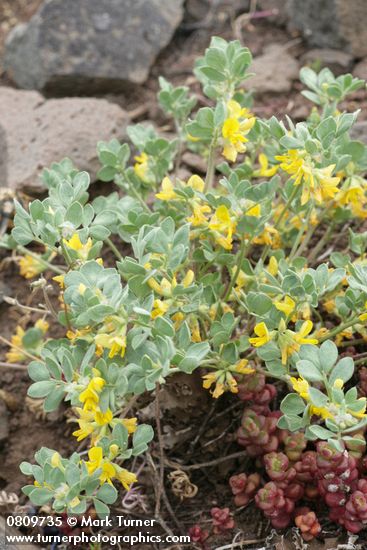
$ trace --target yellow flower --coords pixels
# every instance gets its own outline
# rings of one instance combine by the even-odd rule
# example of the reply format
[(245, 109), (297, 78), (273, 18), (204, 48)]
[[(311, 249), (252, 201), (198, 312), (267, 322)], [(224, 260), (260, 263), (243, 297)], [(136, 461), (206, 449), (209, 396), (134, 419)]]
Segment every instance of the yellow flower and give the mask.
[(256, 369), (247, 366), (248, 364), (248, 360), (246, 359), (241, 359), (236, 363), (234, 367), (234, 371), (239, 374), (245, 375), (246, 374), (250, 374), (256, 371), (254, 370)]
[(126, 348), (126, 332), (127, 328), (124, 318), (116, 316), (106, 318), (104, 324), (98, 331), (94, 338), (94, 342), (98, 348), (109, 350), (109, 359), (119, 354), (122, 357), (124, 357)]
[(173, 315), (172, 316), (172, 321), (174, 321), (174, 326), (176, 330), (178, 330), (182, 324), (185, 318), (185, 315), (181, 312), (177, 312)]
[(348, 414), (349, 413), (356, 418), (361, 419), (366, 417), (366, 404), (367, 406), (366, 398), (364, 397), (362, 397), (357, 400), (360, 402), (360, 409), (356, 411), (355, 411), (351, 409), (347, 409)]
[(133, 417), (133, 418), (126, 419), (122, 419), (121, 422), (123, 426), (127, 429), (129, 434), (131, 434), (135, 432), (137, 428), (137, 418)]
[(301, 205), (307, 204), (311, 196), (315, 199), (317, 203), (321, 204), (324, 200), (333, 198), (339, 191), (337, 186), (341, 180), (339, 176), (332, 177), (332, 173), (335, 168), (335, 164), (322, 168), (316, 168), (310, 156), (303, 150), (289, 150), (285, 155), (281, 155), (274, 157), (280, 162), (280, 167), (286, 172), (291, 175), (295, 185), (302, 185)]
[(295, 352), (299, 351), (301, 344), (318, 344), (318, 340), (314, 338), (305, 338), (312, 331), (313, 323), (309, 320), (305, 321), (301, 326), (300, 330), (297, 333), (286, 328), (284, 320), (281, 320), (278, 331), (278, 342), (281, 352), (282, 364), (286, 366), (289, 356)]
[(260, 217), (261, 215), (261, 205), (259, 204), (254, 204), (256, 205), (252, 206), (245, 211), (245, 215), (250, 216), (256, 217)]
[(185, 276), (182, 281), (182, 285), (186, 288), (190, 286), (194, 280), (195, 275), (193, 270), (189, 269), (191, 270), (188, 270)]
[(57, 452), (56, 452), (52, 455), (51, 460), (51, 465), (53, 468), (57, 468), (62, 469), (63, 467), (61, 461), (61, 457), (59, 453)]
[(342, 389), (344, 385), (344, 381), (341, 379), (339, 378), (334, 381), (333, 387), (337, 389)]
[(87, 260), (89, 252), (93, 245), (92, 239), (88, 238), (86, 243), (84, 245), (81, 241), (78, 233), (74, 233), (69, 240), (63, 239), (63, 243), (69, 248), (74, 251), (78, 253), (78, 257), (83, 260)]
[(190, 316), (189, 321), (189, 326), (191, 333), (191, 339), (192, 341), (197, 343), (202, 341), (201, 336), (199, 324), (199, 323), (196, 317)]
[(216, 399), (222, 395), (225, 391), (229, 391), (232, 393), (238, 393), (237, 382), (229, 371), (225, 372), (221, 370), (211, 373), (210, 373), (203, 376), (203, 388), (208, 389), (215, 383), (215, 388), (211, 393), (212, 397)]
[[(99, 376), (95, 375), (90, 381), (87, 386), (85, 390), (79, 395), (79, 399), (84, 406), (83, 408), (86, 410), (95, 410), (99, 402), (99, 395), (102, 391), (102, 390), (105, 385), (105, 380)], [(92, 370), (99, 374), (96, 368)]]
[(260, 167), (260, 169), (254, 172), (254, 175), (258, 177), (272, 177), (278, 171), (279, 167), (280, 166), (276, 165), (269, 167), (269, 162), (268, 158), (264, 153), (260, 153), (258, 159)]
[[(336, 309), (335, 299), (330, 298), (324, 302), (323, 305), (323, 306), (327, 312), (328, 313), (333, 313), (337, 310)], [(367, 316), (366, 317), (367, 319)]]
[(56, 275), (58, 276), (54, 276), (52, 279), (59, 284), (60, 288), (63, 289), (65, 288), (64, 279), (65, 279), (65, 275)]
[(353, 328), (347, 328), (342, 331), (335, 336), (335, 344), (338, 346), (342, 343), (344, 339), (352, 339), (354, 334)]
[(152, 290), (154, 290), (156, 293), (166, 297), (170, 297), (172, 294), (172, 289), (176, 287), (177, 286), (177, 282), (175, 278), (176, 277), (173, 277), (171, 282), (167, 279), (164, 276), (159, 284), (153, 277), (148, 280), (148, 284)]
[(136, 482), (138, 481), (136, 475), (133, 473), (128, 471), (128, 470), (121, 468), (120, 467), (118, 473), (117, 477), (123, 486), (127, 491), (130, 490), (131, 485)]
[(222, 155), (229, 161), (235, 162), (237, 158), (237, 154), (245, 152), (246, 148), (244, 144), (249, 140), (245, 137), (254, 126), (256, 119), (247, 109), (241, 107), (240, 104), (233, 100), (230, 100), (227, 104), (228, 117), (224, 122), (222, 127), (223, 147)]
[[(367, 320), (367, 312), (362, 314), (359, 317), (360, 320), (363, 321)], [(367, 310), (367, 300), (364, 305), (364, 306)]]
[(213, 233), (215, 241), (226, 250), (232, 250), (232, 237), (236, 227), (236, 223), (231, 220), (230, 214), (228, 208), (224, 205), (220, 205), (216, 210), (211, 219), (209, 223), (209, 228)]
[(30, 255), (26, 254), (20, 258), (18, 262), (20, 270), (20, 275), (27, 279), (33, 278), (38, 275), (45, 270), (45, 264), (40, 260), (38, 260), (34, 257)]
[(272, 336), (269, 332), (265, 323), (263, 322), (259, 322), (261, 323), (256, 324), (254, 328), (254, 331), (257, 336), (255, 337), (249, 338), (249, 343), (253, 345), (255, 347), (260, 347), (266, 344), (272, 340)]
[(79, 429), (74, 431), (72, 435), (77, 438), (77, 441), (81, 441), (89, 436), (94, 432), (95, 428), (94, 423), (93, 425), (94, 419), (94, 411), (87, 411), (82, 409), (78, 407), (76, 410), (80, 417), (77, 421), (79, 425)]
[(6, 358), (7, 362), (12, 363), (19, 363), (23, 361), (28, 357), (23, 352), (23, 339), (25, 332), (22, 327), (18, 326), (16, 328), (16, 332), (11, 338), (11, 342), (12, 346), (9, 352), (6, 353)]
[(140, 156), (135, 156), (134, 158), (136, 162), (133, 168), (136, 175), (145, 183), (151, 183), (151, 177), (149, 173), (149, 159), (148, 155), (144, 152), (142, 152)]
[(290, 380), (292, 384), (293, 389), (305, 400), (309, 400), (309, 384), (306, 380), (301, 377), (299, 378), (291, 377)]
[(325, 407), (318, 407), (311, 405), (310, 409), (310, 413), (311, 417), (313, 415), (319, 416), (325, 420), (329, 418), (333, 418), (333, 416), (329, 410)]
[(200, 176), (196, 175), (192, 175), (187, 182), (187, 186), (188, 186), (197, 191), (202, 193), (203, 192), (205, 187), (205, 183), (203, 179)]
[(204, 204), (201, 204), (196, 201), (191, 204), (192, 212), (193, 210), (193, 215), (187, 218), (187, 221), (196, 227), (197, 226), (205, 225), (207, 222), (206, 214), (207, 214), (211, 213), (211, 209), (208, 205)]
[(43, 319), (40, 319), (36, 321), (35, 326), (37, 328), (43, 332), (44, 334), (48, 331), (49, 327), (49, 323)]
[(275, 307), (280, 311), (286, 314), (287, 318), (294, 310), (296, 305), (294, 301), (291, 297), (287, 296), (285, 296), (283, 300), (284, 301), (278, 301), (274, 302)]
[(156, 194), (155, 196), (159, 199), (163, 201), (168, 201), (173, 200), (177, 198), (179, 198), (175, 192), (174, 187), (171, 181), (168, 177), (165, 177), (162, 182), (162, 191)]
[(151, 313), (152, 320), (158, 317), (159, 316), (163, 316), (169, 309), (170, 305), (169, 301), (164, 301), (157, 299), (155, 299), (153, 304), (154, 308)]
[(101, 484), (107, 482), (112, 484), (112, 480), (116, 475), (116, 471), (114, 465), (109, 462), (108, 460), (103, 458), (103, 451), (102, 447), (92, 447), (88, 452), (89, 461), (85, 463), (89, 474), (91, 474), (97, 470), (97, 469), (101, 469), (102, 471), (99, 477)]
[(278, 263), (275, 257), (276, 256), (271, 256), (268, 264), (267, 270), (271, 275), (276, 276), (278, 273)]
[(264, 229), (262, 233), (253, 239), (254, 244), (268, 245), (275, 249), (280, 247), (281, 243), (281, 239), (278, 230), (274, 227), (267, 223), (265, 223)]

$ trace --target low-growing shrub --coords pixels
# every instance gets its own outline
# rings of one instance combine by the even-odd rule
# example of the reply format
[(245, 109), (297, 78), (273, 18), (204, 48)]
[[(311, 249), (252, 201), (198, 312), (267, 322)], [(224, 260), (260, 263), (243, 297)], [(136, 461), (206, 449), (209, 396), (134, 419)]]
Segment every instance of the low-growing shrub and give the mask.
[[(216, 400), (225, 392), (236, 394), (245, 404), (237, 441), (265, 472), (237, 472), (230, 480), (236, 505), (243, 506), (253, 500), (275, 527), (285, 528), (293, 518), (307, 541), (321, 531), (312, 503), (319, 494), (330, 509), (330, 518), (356, 533), (367, 522), (367, 479), (363, 478), (366, 418), (365, 373), (359, 391), (356, 367), (367, 360), (360, 346), (367, 342), (367, 232), (358, 231), (367, 216), (366, 146), (349, 136), (358, 114), (343, 111), (345, 97), (365, 84), (350, 75), (335, 77), (327, 68), (317, 74), (307, 67), (301, 71), (305, 97), (314, 104), (306, 121), (294, 124), (289, 117), (262, 119), (252, 114), (251, 95), (242, 89), (251, 61), (250, 51), (238, 43), (214, 37), (204, 56), (196, 62), (195, 72), (208, 106), (196, 109), (197, 101), (185, 86), (177, 87), (160, 78), (159, 103), (176, 128), (176, 138), (160, 137), (151, 125), (129, 126), (128, 133), (135, 156), (132, 161), (130, 146), (114, 140), (98, 143), (101, 182), (114, 182), (119, 190), (90, 201), (88, 173), (78, 171), (67, 159), (44, 171), (43, 181), (49, 193), (46, 199), (32, 201), (27, 210), (17, 202), (14, 228), (1, 244), (23, 255), (19, 262), (21, 273), (42, 288), (49, 313), (55, 313), (47, 294), (47, 281), (39, 274), (54, 272), (53, 283), (61, 288), (58, 320), (66, 333), (62, 339), (46, 339), (47, 324), (42, 319), (26, 332), (18, 328), (7, 361), (30, 361), (30, 398), (43, 398), (45, 411), (55, 410), (63, 400), (70, 406), (77, 421), (76, 441), (89, 440), (88, 457), (77, 452), (66, 458), (53, 449), (41, 448), (36, 454), (36, 465), (22, 463), (21, 471), (35, 480), (23, 490), (35, 505), (50, 503), (56, 512), (84, 513), (91, 502), (99, 515), (107, 514), (116, 497), (119, 483), (127, 490), (137, 479), (122, 463), (146, 451), (154, 430), (124, 413), (135, 396), (155, 391), (176, 373), (201, 373), (203, 386)], [(187, 149), (206, 165), (206, 174), (183, 173), (182, 156)], [(235, 525), (228, 509), (212, 508), (216, 533)], [(208, 536), (196, 525), (191, 530), (202, 543)], [(112, 268), (105, 265), (107, 249), (116, 256)], [(280, 410), (273, 404), (278, 390)]]

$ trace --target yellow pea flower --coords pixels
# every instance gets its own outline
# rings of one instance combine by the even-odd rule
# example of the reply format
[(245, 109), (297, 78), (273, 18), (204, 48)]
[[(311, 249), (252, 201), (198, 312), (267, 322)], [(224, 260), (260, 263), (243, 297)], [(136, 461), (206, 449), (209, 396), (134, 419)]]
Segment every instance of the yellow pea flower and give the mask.
[(222, 155), (228, 160), (232, 162), (236, 161), (238, 153), (242, 153), (246, 151), (246, 148), (244, 144), (249, 140), (245, 137), (247, 135), (254, 125), (256, 120), (254, 116), (245, 109), (240, 106), (240, 104), (233, 100), (230, 100), (227, 104), (228, 117), (224, 122), (222, 127), (223, 147)]
[(280, 167), (286, 172), (291, 175), (295, 186), (302, 184), (301, 205), (307, 204), (311, 196), (320, 204), (325, 200), (329, 199), (333, 199), (335, 195), (339, 192), (338, 185), (340, 181), (340, 177), (331, 175), (336, 165), (330, 165), (323, 168), (316, 168), (310, 156), (303, 150), (290, 150), (284, 155), (279, 155), (274, 158), (280, 162)]
[(132, 484), (138, 481), (138, 480), (135, 474), (125, 469), (121, 468), (119, 468), (117, 476), (118, 479), (125, 489), (125, 490), (129, 491)]
[(169, 309), (170, 305), (169, 301), (164, 301), (157, 299), (155, 299), (153, 304), (154, 308), (151, 313), (152, 320), (158, 317), (159, 316), (163, 316)]
[(49, 327), (49, 323), (43, 319), (40, 319), (36, 321), (35, 326), (37, 328), (43, 332), (44, 334), (48, 331)]
[(161, 187), (161, 192), (157, 193), (155, 196), (159, 199), (163, 201), (168, 201), (173, 200), (177, 198), (179, 198), (174, 189), (173, 183), (171, 181), (168, 177), (165, 177), (162, 182)]
[(232, 250), (232, 238), (236, 227), (236, 223), (231, 220), (230, 213), (228, 209), (225, 205), (220, 205), (216, 210), (211, 219), (209, 223), (209, 228), (213, 233), (214, 238), (216, 242), (226, 250)]
[[(79, 395), (79, 399), (84, 406), (83, 408), (86, 410), (95, 410), (99, 402), (99, 395), (105, 385), (105, 380), (99, 376), (95, 375), (90, 381), (87, 386), (85, 390)], [(96, 368), (93, 370), (98, 372)]]
[(134, 157), (135, 163), (133, 168), (136, 175), (145, 183), (151, 183), (151, 177), (149, 173), (149, 156), (144, 152), (141, 153), (141, 154)]
[(267, 156), (263, 153), (260, 153), (258, 159), (258, 163), (259, 161), (260, 168), (254, 172), (254, 175), (258, 177), (271, 177), (276, 174), (279, 168), (279, 165), (276, 165), (269, 167), (269, 160)]
[(296, 332), (286, 328), (284, 320), (281, 320), (278, 330), (278, 344), (281, 351), (281, 356), (282, 364), (286, 365), (288, 359), (294, 352), (298, 352), (302, 344), (318, 344), (318, 340), (314, 338), (305, 338), (312, 331), (313, 323), (309, 320), (305, 321), (301, 326), (300, 330)]
[(63, 238), (63, 243), (69, 248), (74, 251), (78, 253), (79, 258), (85, 261), (88, 257), (89, 252), (93, 245), (92, 239), (88, 238), (86, 243), (84, 245), (81, 241), (78, 233), (74, 233), (69, 240)]
[(18, 262), (20, 270), (20, 275), (27, 279), (30, 279), (37, 276), (45, 270), (45, 264), (40, 260), (38, 260), (34, 257), (30, 255), (26, 254), (19, 259)]
[(242, 359), (236, 363), (234, 367), (234, 371), (239, 374), (245, 375), (247, 374), (251, 374), (256, 371), (255, 370), (254, 368), (246, 366), (248, 365), (248, 360), (246, 359)]
[(51, 460), (51, 464), (52, 468), (56, 468), (63, 469), (60, 453), (56, 452), (52, 455)]
[(55, 276), (51, 279), (58, 283), (61, 289), (64, 289), (65, 287), (64, 281), (65, 277), (65, 275), (59, 275)]
[(317, 407), (312, 405), (310, 408), (310, 414), (313, 415), (319, 416), (325, 420), (329, 418), (333, 418), (333, 416), (329, 410), (325, 407)]
[(254, 328), (254, 331), (256, 335), (256, 337), (249, 338), (249, 343), (253, 345), (255, 347), (260, 347), (266, 344), (272, 340), (272, 333), (269, 333), (269, 332), (265, 323), (263, 322), (259, 322), (261, 323), (256, 324)]
[(211, 209), (208, 205), (199, 203), (195, 201), (195, 202), (191, 204), (193, 214), (185, 220), (191, 223), (195, 227), (207, 224), (207, 219), (206, 214), (211, 214)]
[[(359, 318), (362, 322), (363, 321), (367, 320), (367, 312), (364, 313), (359, 316)], [(367, 300), (364, 305), (364, 306), (367, 310)]]
[(16, 333), (12, 335), (11, 340), (12, 347), (10, 349), (6, 354), (6, 361), (10, 363), (20, 363), (24, 361), (27, 357), (23, 350), (23, 339), (25, 332), (23, 328), (18, 325), (16, 328)]
[(287, 318), (294, 310), (296, 305), (293, 299), (290, 297), (286, 295), (282, 301), (278, 301), (274, 302), (274, 306), (280, 311), (286, 314)]
[(309, 400), (309, 385), (308, 381), (301, 377), (299, 378), (291, 377), (290, 380), (292, 384), (293, 389), (305, 400)]
[(271, 256), (268, 263), (267, 270), (271, 275), (276, 276), (278, 273), (278, 263), (275, 257), (276, 256)]
[(107, 482), (112, 484), (112, 480), (116, 475), (116, 471), (114, 465), (109, 462), (108, 459), (103, 459), (103, 449), (100, 447), (92, 447), (88, 452), (89, 461), (85, 463), (89, 474), (91, 474), (97, 470), (97, 469), (101, 469), (102, 471), (99, 477), (101, 484)]

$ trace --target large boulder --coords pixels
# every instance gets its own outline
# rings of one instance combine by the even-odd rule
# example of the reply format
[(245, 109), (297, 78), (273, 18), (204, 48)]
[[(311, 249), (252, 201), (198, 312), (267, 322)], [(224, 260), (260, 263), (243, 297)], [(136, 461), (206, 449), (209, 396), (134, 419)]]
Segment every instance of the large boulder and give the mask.
[(41, 190), (40, 174), (43, 168), (68, 156), (79, 169), (88, 171), (94, 180), (99, 166), (96, 150), (96, 145), (99, 140), (124, 139), (128, 118), (126, 113), (117, 105), (102, 99), (80, 98), (69, 98), (45, 100), (38, 92), (17, 90), (6, 87), (0, 87), (0, 159), (0, 185), (16, 189), (31, 190), (36, 191)]
[(357, 57), (367, 56), (367, 0), (288, 0), (290, 26), (300, 30), (306, 39), (309, 45), (324, 48), (345, 49)]
[(19, 87), (61, 93), (70, 93), (104, 91), (116, 91), (122, 88), (128, 83), (141, 84), (146, 80), (151, 66), (159, 53), (169, 42), (183, 15), (182, 0), (46, 0), (39, 10), (28, 23), (16, 26), (10, 33), (6, 41), (5, 60), (5, 69)]

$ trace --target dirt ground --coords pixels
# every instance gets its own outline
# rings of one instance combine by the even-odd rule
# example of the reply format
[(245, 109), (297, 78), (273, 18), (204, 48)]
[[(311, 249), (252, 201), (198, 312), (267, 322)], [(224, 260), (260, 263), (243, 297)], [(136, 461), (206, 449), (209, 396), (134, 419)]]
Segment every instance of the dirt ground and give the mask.
[[(235, 535), (209, 540), (209, 548), (285, 549), (292, 548), (300, 550), (304, 547), (294, 531), (290, 530), (284, 536), (276, 533), (253, 505), (235, 510), (227, 480), (232, 473), (250, 470), (253, 465), (237, 445), (234, 436), (240, 420), (243, 404), (231, 396), (226, 396), (217, 403), (210, 402), (201, 388), (199, 378), (181, 376), (169, 384), (161, 395), (162, 423), (166, 453), (166, 473), (181, 465), (189, 467), (188, 474), (192, 483), (198, 486), (198, 493), (195, 498), (182, 501), (173, 494), (168, 481), (166, 491), (173, 513), (167, 513), (167, 504), (161, 513), (176, 534), (180, 529), (184, 534), (195, 522), (205, 526), (209, 521), (211, 506), (229, 506), (234, 510), (236, 526)], [(0, 388), (6, 392), (8, 407), (9, 436), (0, 448), (0, 492), (16, 493), (22, 506), (27, 502), (20, 490), (25, 480), (19, 469), (19, 462), (33, 459), (34, 452), (42, 446), (53, 448), (66, 455), (77, 448), (70, 436), (72, 427), (63, 410), (45, 418), (37, 407), (31, 405), (26, 396), (29, 381), (26, 370), (16, 370), (0, 365)], [(176, 33), (172, 43), (159, 57), (146, 84), (135, 89), (134, 94), (106, 95), (110, 101), (115, 101), (129, 111), (134, 122), (150, 119), (160, 128), (167, 129), (167, 122), (158, 109), (155, 97), (157, 89), (157, 76), (162, 75), (174, 83), (184, 83), (198, 91), (191, 72), (195, 58), (202, 53), (214, 33), (229, 39), (239, 36), (234, 13), (228, 16), (228, 5), (223, 12), (219, 10), (202, 22), (186, 22)], [(20, 276), (16, 263), (0, 249), (0, 335), (9, 341), (18, 323), (25, 327), (32, 321), (32, 315), (24, 316), (23, 311), (2, 301), (1, 293), (29, 306), (37, 307), (42, 298), (40, 293), (30, 292), (29, 282)], [(288, 44), (292, 55), (299, 57), (306, 49), (299, 37), (291, 35), (273, 19), (264, 18), (252, 22), (241, 28), (241, 38), (255, 55), (260, 54), (267, 43)], [(153, 444), (151, 450), (151, 463), (142, 463), (142, 458), (134, 465), (142, 467), (138, 491), (139, 497), (133, 505), (120, 498), (114, 512), (128, 511), (137, 517), (151, 517), (154, 512), (154, 488), (156, 481), (154, 467), (158, 461), (158, 450)], [(298, 93), (302, 85), (296, 82), (289, 93), (277, 95), (269, 94), (255, 99), (254, 113), (266, 117), (288, 113), (297, 120), (304, 116), (309, 103)], [(11, 85), (1, 66), (1, 54), (7, 33), (18, 22), (26, 21), (36, 10), (42, 0), (0, 0), (0, 85)], [(321, 507), (318, 514), (324, 518), (322, 537), (308, 547), (314, 550), (328, 549), (337, 547), (338, 528), (329, 523)], [(141, 421), (155, 421), (151, 401), (142, 399), (137, 405), (135, 413)], [(367, 117), (365, 94), (359, 93), (349, 102), (348, 109), (362, 108), (362, 119)], [(0, 361), (5, 362), (6, 345), (1, 341), (0, 346)], [(51, 334), (57, 335), (58, 328), (51, 327)]]

